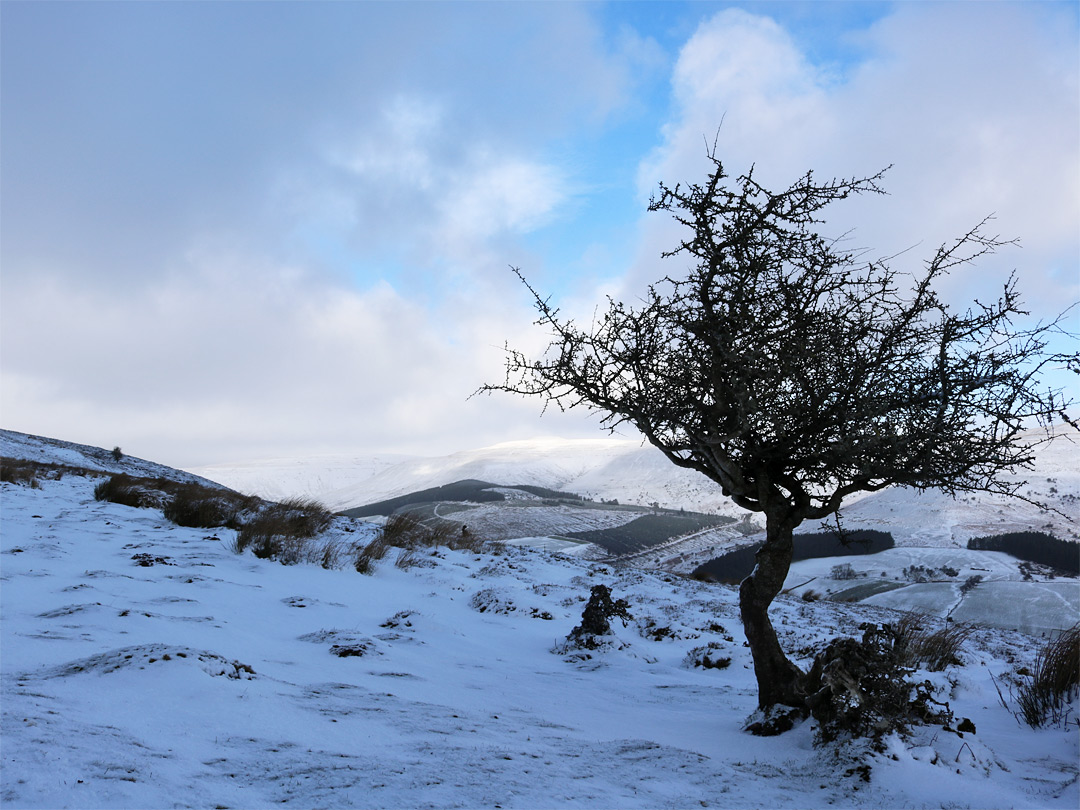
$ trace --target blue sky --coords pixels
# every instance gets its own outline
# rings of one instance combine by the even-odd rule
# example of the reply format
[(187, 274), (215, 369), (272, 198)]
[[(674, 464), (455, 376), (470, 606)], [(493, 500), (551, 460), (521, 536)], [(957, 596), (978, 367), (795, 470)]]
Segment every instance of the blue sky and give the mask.
[(0, 417), (3, 427), (113, 447), (175, 465), (337, 452), (439, 453), (539, 435), (597, 436), (596, 419), (577, 414), (540, 416), (540, 403), (468, 394), (502, 375), (501, 345), (543, 348), (526, 295), (507, 268), (516, 265), (569, 313), (586, 317), (605, 294), (631, 297), (670, 268), (657, 261), (678, 235), (670, 222), (644, 211), (657, 182), (702, 178), (705, 137), (719, 131), (720, 154), (736, 172), (754, 163), (762, 178), (781, 186), (811, 168), (821, 175), (868, 175), (891, 163), (886, 197), (837, 207), (837, 226), (882, 256), (916, 245), (912, 262), (993, 212), (1001, 232), (1023, 244), (951, 279), (944, 292), (959, 304), (990, 295), (1014, 267), (1033, 312), (1047, 317), (1078, 298), (1080, 131), (1077, 3), (115, 3), (31, 3), (0, 3)]

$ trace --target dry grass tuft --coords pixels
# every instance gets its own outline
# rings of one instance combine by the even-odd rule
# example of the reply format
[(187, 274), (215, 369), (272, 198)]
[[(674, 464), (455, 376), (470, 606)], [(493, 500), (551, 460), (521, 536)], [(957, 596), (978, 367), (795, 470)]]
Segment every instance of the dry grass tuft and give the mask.
[(157, 505), (157, 499), (153, 497), (143, 481), (124, 474), (118, 474), (112, 476), (99, 484), (95, 487), (94, 496), (96, 500), (114, 503), (139, 508)]
[(199, 528), (211, 528), (225, 526), (236, 519), (237, 505), (225, 497), (222, 492), (195, 484), (185, 484), (177, 486), (171, 498), (163, 507), (163, 517), (179, 526)]
[(330, 548), (334, 541), (311, 542), (329, 523), (333, 515), (321, 504), (311, 499), (291, 499), (281, 503), (270, 505), (239, 528), (235, 548), (241, 553), (249, 547), (258, 558), (275, 559), (284, 564), (295, 564), (301, 562), (322, 562), (340, 555), (340, 549)]
[(491, 545), (486, 539), (458, 527), (450, 522), (438, 520), (426, 524), (413, 513), (403, 512), (390, 516), (375, 538), (367, 544), (359, 546), (355, 549), (354, 566), (359, 573), (371, 574), (375, 563), (384, 558), (391, 548), (401, 549), (404, 553), (398, 555), (395, 563), (398, 567), (407, 568), (417, 565), (420, 558), (414, 552), (426, 548), (446, 547), (452, 550), (463, 550), (478, 553), (487, 551)]
[(942, 671), (948, 666), (961, 663), (959, 654), (963, 644), (973, 631), (973, 627), (949, 622), (942, 628), (935, 630), (930, 629), (935, 619), (922, 614), (912, 612), (906, 614), (895, 624), (896, 638), (895, 645), (902, 665), (915, 667), (924, 664), (929, 671)]
[(1049, 640), (1038, 656), (1030, 680), (1021, 687), (1016, 698), (1024, 721), (1033, 729), (1050, 724), (1056, 725), (1065, 719), (1071, 703), (1077, 696), (1080, 689), (1080, 624)]
[(40, 487), (37, 475), (37, 466), (32, 463), (5, 458), (0, 461), (0, 482), (5, 482), (28, 486), (35, 489)]
[(354, 566), (357, 572), (364, 574), (370, 574), (374, 572), (374, 565), (385, 557), (391, 547), (385, 540), (381, 531), (373, 540), (356, 548), (354, 556)]

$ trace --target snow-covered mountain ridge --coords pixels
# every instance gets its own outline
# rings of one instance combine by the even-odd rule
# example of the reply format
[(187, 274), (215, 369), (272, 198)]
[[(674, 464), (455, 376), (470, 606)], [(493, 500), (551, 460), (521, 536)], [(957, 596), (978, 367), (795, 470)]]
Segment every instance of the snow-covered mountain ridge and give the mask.
[[(749, 655), (742, 643), (734, 588), (627, 568), (617, 569), (529, 549), (505, 548), (495, 555), (436, 550), (401, 566), (389, 556), (369, 575), (302, 564), (288, 567), (231, 551), (232, 530), (187, 529), (169, 524), (159, 511), (95, 501), (93, 478), (69, 474), (35, 488), (0, 482), (0, 680), (3, 738), (0, 798), (5, 807), (508, 807), (891, 807), (1074, 808), (1079, 800), (1080, 730), (1072, 723), (1035, 731), (1019, 724), (998, 699), (1033, 661), (1038, 640), (1010, 631), (976, 629), (964, 644), (963, 664), (939, 673), (920, 672), (978, 731), (961, 736), (938, 727), (916, 727), (909, 738), (890, 737), (885, 754), (871, 754), (856, 743), (815, 747), (809, 722), (778, 738), (754, 738), (741, 729), (757, 700)], [(826, 637), (857, 634), (859, 622), (895, 618), (889, 609), (780, 597), (771, 612), (783, 644), (803, 665)], [(630, 624), (615, 623), (613, 645), (584, 654), (555, 653), (556, 645), (577, 623), (594, 584), (604, 584), (630, 604)], [(723, 668), (697, 667), (707, 653), (731, 661)]]
[[(721, 494), (717, 486), (700, 474), (674, 466), (655, 448), (630, 439), (567, 440), (542, 439), (504, 443), (441, 457), (398, 460), (334, 458), (288, 460), (191, 468), (193, 472), (239, 490), (268, 497), (288, 494), (315, 497), (337, 511), (467, 479), (476, 479), (507, 484), (532, 484), (600, 499), (735, 516), (746, 514)], [(894, 488), (852, 499), (842, 512), (850, 528), (878, 528), (892, 532), (898, 543), (913, 545), (963, 545), (970, 537), (1010, 531), (1042, 530), (1066, 539), (1080, 539), (1080, 438), (1075, 431), (1061, 430), (1054, 441), (1038, 448), (1034, 469), (1019, 472), (1013, 479), (1030, 482), (1024, 491), (1032, 500), (1046, 503), (1063, 514), (1042, 510), (1021, 500), (980, 495), (962, 496), (955, 500), (940, 493)]]

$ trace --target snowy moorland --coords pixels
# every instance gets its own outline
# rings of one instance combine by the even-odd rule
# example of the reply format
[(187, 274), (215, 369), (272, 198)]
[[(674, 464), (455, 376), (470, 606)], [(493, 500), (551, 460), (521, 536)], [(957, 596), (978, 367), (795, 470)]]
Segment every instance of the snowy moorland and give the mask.
[[(233, 551), (234, 531), (181, 528), (166, 521), (160, 510), (95, 501), (93, 491), (102, 478), (67, 473), (30, 484), (0, 483), (0, 630), (3, 746), (0, 799), (5, 807), (706, 807), (1075, 808), (1080, 800), (1077, 774), (1080, 743), (1076, 700), (1062, 720), (1035, 731), (1017, 720), (1015, 697), (1043, 639), (1003, 629), (975, 628), (964, 642), (959, 662), (940, 672), (917, 671), (975, 732), (916, 725), (906, 736), (891, 734), (877, 754), (859, 740), (816, 745), (812, 720), (779, 737), (758, 738), (742, 730), (757, 701), (734, 588), (628, 567), (617, 568), (533, 549), (500, 546), (492, 554), (438, 549), (382, 559), (369, 574), (305, 564), (288, 566)], [(859, 634), (860, 623), (894, 621), (900, 614), (891, 608), (781, 596), (771, 612), (784, 646), (804, 665), (828, 637)], [(597, 583), (629, 603), (630, 623), (613, 622), (614, 638), (601, 650), (575, 651), (560, 647)], [(375, 528), (337, 519), (330, 530), (361, 541)], [(702, 667), (706, 655), (728, 666)], [(53, 452), (37, 445), (38, 461)]]

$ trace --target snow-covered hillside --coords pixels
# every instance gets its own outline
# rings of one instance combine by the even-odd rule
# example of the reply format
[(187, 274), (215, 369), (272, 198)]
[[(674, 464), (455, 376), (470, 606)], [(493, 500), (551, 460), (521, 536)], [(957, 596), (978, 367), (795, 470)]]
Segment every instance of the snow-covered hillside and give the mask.
[[(191, 471), (238, 490), (271, 498), (294, 494), (316, 497), (336, 511), (466, 479), (476, 479), (502, 484), (529, 484), (567, 491), (593, 498), (736, 516), (746, 515), (721, 494), (717, 486), (700, 474), (675, 467), (656, 449), (628, 439), (544, 440), (510, 442), (436, 458), (413, 458), (393, 463), (391, 459), (302, 459), (196, 468)], [(1039, 448), (1034, 469), (1021, 472), (1014, 478), (1030, 482), (1023, 492), (1034, 501), (1045, 502), (1063, 514), (1042, 510), (1021, 500), (978, 495), (961, 496), (955, 500), (940, 493), (895, 488), (853, 499), (842, 511), (847, 527), (889, 530), (900, 545), (963, 545), (970, 537), (1014, 531), (1043, 531), (1065, 539), (1080, 539), (1080, 438), (1075, 431), (1062, 430), (1054, 441)]]
[[(708, 480), (694, 472), (674, 467), (659, 451), (636, 440), (603, 438), (592, 440), (543, 439), (508, 442), (440, 457), (406, 459), (394, 464), (383, 464), (384, 456), (375, 461), (347, 458), (298, 459), (198, 467), (190, 470), (238, 490), (268, 497), (274, 494), (300, 494), (314, 496), (337, 511), (471, 478), (501, 484), (527, 484), (572, 492), (587, 497), (648, 505), (657, 501), (661, 506), (735, 515), (742, 513)], [(360, 470), (345, 473), (353, 463)]]
[(120, 473), (149, 478), (163, 478), (184, 482), (191, 482), (212, 486), (222, 483), (211, 478), (176, 469), (154, 462), (121, 453), (119, 458), (115, 457), (113, 451), (51, 438), (0, 429), (0, 457), (63, 465), (114, 474)]
[[(891, 737), (885, 754), (869, 754), (856, 743), (815, 747), (810, 721), (777, 738), (754, 738), (741, 729), (757, 700), (749, 654), (742, 642), (735, 591), (728, 587), (510, 547), (493, 554), (430, 550), (405, 569), (390, 555), (369, 576), (308, 565), (284, 566), (231, 551), (232, 531), (178, 528), (159, 512), (94, 501), (95, 479), (68, 474), (34, 488), (0, 482), (0, 679), (3, 739), (0, 802), (10, 808), (317, 807), (876, 807), (1075, 808), (1080, 800), (1077, 776), (1080, 736), (1075, 720), (1036, 732), (1020, 724), (998, 698), (1034, 660), (1038, 639), (1007, 631), (979, 629), (964, 643), (964, 665), (920, 675), (936, 683), (956, 714), (974, 722), (975, 734), (918, 726), (909, 740)], [(857, 633), (859, 622), (895, 618), (887, 608), (779, 598), (772, 612), (783, 643), (803, 663), (828, 636)], [(591, 587), (600, 583), (628, 601), (634, 621), (615, 625), (616, 645), (584, 654), (552, 651), (577, 623)], [(705, 651), (731, 660), (726, 669), (697, 667)]]
[(980, 494), (961, 495), (954, 499), (935, 491), (921, 493), (895, 487), (863, 498), (844, 508), (842, 512), (845, 523), (850, 529), (869, 528), (892, 532), (898, 544), (933, 546), (964, 545), (969, 538), (1017, 531), (1042, 531), (1064, 539), (1080, 540), (1080, 437), (1075, 430), (1060, 429), (1053, 441), (1038, 448), (1034, 468), (1002, 477), (1008, 481), (1027, 481), (1020, 493), (1032, 501), (1046, 504), (1058, 511), (1043, 510), (1034, 504), (1013, 498)]
[(190, 471), (238, 491), (277, 501), (291, 497), (314, 498), (336, 509), (358, 505), (354, 503), (331, 503), (331, 494), (340, 490), (350, 491), (362, 486), (380, 473), (413, 460), (410, 456), (389, 454), (364, 456), (317, 456), (294, 459), (268, 459), (243, 463), (226, 463), (194, 468)]

